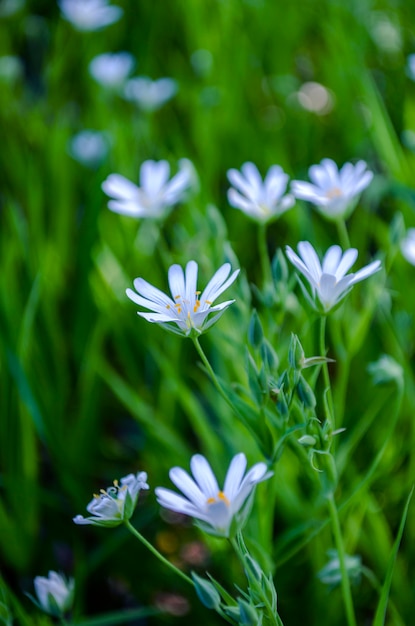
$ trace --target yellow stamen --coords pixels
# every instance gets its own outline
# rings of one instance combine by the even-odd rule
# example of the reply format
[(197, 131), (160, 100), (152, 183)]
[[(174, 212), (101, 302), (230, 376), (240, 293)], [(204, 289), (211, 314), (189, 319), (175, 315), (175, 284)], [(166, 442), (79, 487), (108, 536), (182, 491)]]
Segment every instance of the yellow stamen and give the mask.
[(205, 303), (209, 305), (213, 304), (212, 303), (211, 301), (205, 300)]
[(226, 495), (221, 491), (218, 494), (218, 498), (224, 502), (225, 502), (225, 504), (229, 506), (230, 504), (230, 502)]
[(173, 298), (176, 299), (177, 299), (181, 297), (180, 295), (181, 294), (177, 295)]
[(219, 491), (217, 495), (217, 499), (213, 497), (208, 498), (207, 500), (207, 504), (214, 504), (218, 502), (218, 501), (222, 501), (223, 502), (228, 506), (230, 505), (230, 502), (226, 495), (221, 491)]
[(169, 304), (167, 304), (166, 307), (168, 309), (170, 309), (171, 308)]

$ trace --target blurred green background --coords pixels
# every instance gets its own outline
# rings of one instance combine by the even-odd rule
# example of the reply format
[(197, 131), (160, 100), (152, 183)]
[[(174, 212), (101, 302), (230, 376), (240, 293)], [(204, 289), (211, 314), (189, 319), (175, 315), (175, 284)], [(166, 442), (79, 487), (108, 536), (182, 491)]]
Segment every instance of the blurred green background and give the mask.
[[(262, 456), (204, 374), (192, 344), (138, 318), (124, 291), (138, 275), (165, 290), (167, 266), (194, 258), (199, 263), (202, 288), (225, 259), (244, 270), (228, 295), (238, 301), (201, 342), (220, 376), (246, 385), (245, 346), (252, 305), (258, 308), (268, 339), (283, 363), (292, 331), (299, 335), (308, 355), (316, 353), (315, 322), (301, 298), (268, 304), (249, 287), (262, 281), (253, 223), (226, 203), (226, 170), (252, 160), (263, 173), (277, 162), (295, 179), (307, 179), (308, 167), (328, 156), (341, 165), (348, 160), (365, 159), (376, 177), (348, 224), (351, 244), (359, 249), (359, 267), (378, 252), (388, 272), (360, 286), (329, 324), (328, 343), (330, 356), (342, 342), (350, 354), (347, 375), (333, 367), (334, 391), (348, 430), (338, 453), (341, 471), (340, 505), (362, 484), (343, 515), (347, 552), (359, 554), (381, 585), (406, 500), (415, 476), (413, 283), (415, 269), (400, 256), (398, 243), (404, 226), (415, 226), (415, 84), (406, 73), (407, 56), (415, 50), (415, 5), (404, 1), (336, 0), (277, 2), (269, 0), (119, 0), (125, 14), (120, 21), (98, 32), (80, 33), (61, 17), (55, 2), (29, 0), (7, 16), (8, 1), (0, 2), (0, 70), (0, 171), (0, 548), (5, 624), (48, 624), (25, 596), (35, 576), (55, 568), (76, 577), (75, 618), (158, 605), (168, 612), (126, 624), (220, 624), (220, 618), (208, 611), (121, 529), (77, 528), (70, 519), (84, 510), (93, 492), (132, 471), (147, 470), (150, 486), (167, 485), (171, 465), (187, 467), (191, 453), (205, 453), (221, 478), (232, 454), (243, 449), (252, 463)], [(325, 563), (332, 542), (325, 509), (299, 456), (289, 448), (278, 463), (272, 488), (260, 493), (247, 533), (258, 538), (257, 553), (275, 563), (281, 615), (285, 624), (340, 626), (345, 623), (339, 589), (329, 591), (315, 576)], [(100, 183), (114, 171), (136, 182), (141, 163), (147, 159), (167, 159), (175, 173), (179, 158), (191, 159), (199, 175), (200, 190), (173, 211), (161, 226), (108, 212)], [(243, 582), (224, 542), (203, 539), (188, 521), (162, 520), (152, 490), (139, 506), (133, 522), (159, 549), (186, 568), (212, 572), (219, 580)], [(94, 82), (88, 71), (89, 62), (97, 53), (126, 50), (136, 57), (135, 75), (175, 78), (178, 94), (158, 111), (148, 113)], [(300, 203), (268, 228), (269, 253), (307, 238), (321, 251), (337, 241), (337, 230), (309, 207)], [(400, 617), (389, 611), (386, 623), (411, 626), (415, 609), (415, 517), (412, 504), (394, 574), (391, 597)], [(404, 369), (405, 392), (393, 434), (389, 428), (397, 393), (393, 384), (376, 388), (366, 367), (386, 352)], [(109, 152), (99, 165), (89, 169), (71, 157), (68, 146), (73, 136), (84, 128), (106, 132)], [(354, 591), (359, 624), (372, 624), (378, 592), (365, 576)], [(308, 91), (314, 82), (324, 87), (325, 106), (316, 106)], [(272, 520), (275, 505), (275, 527), (261, 529), (261, 509)], [(369, 470), (385, 440), (388, 444), (377, 466)], [(17, 57), (12, 72), (2, 58)]]

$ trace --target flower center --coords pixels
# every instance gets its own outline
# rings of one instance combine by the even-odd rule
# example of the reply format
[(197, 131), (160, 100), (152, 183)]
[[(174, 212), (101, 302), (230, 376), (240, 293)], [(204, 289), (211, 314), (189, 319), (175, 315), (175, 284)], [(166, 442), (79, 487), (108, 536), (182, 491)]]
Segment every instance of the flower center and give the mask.
[(332, 187), (331, 189), (327, 190), (325, 194), (327, 198), (332, 199), (334, 199), (342, 196), (343, 194), (342, 190), (338, 187)]
[(209, 504), (209, 505), (218, 503), (222, 502), (224, 503), (228, 506), (230, 506), (230, 502), (226, 495), (221, 491), (219, 491), (216, 497), (211, 497), (207, 499), (207, 504)]
[(115, 500), (117, 500), (120, 492), (125, 492), (127, 489), (127, 485), (119, 486), (118, 480), (113, 480), (113, 486), (109, 487), (105, 490), (101, 488), (99, 494), (93, 494), (94, 499), (100, 499), (109, 498)]

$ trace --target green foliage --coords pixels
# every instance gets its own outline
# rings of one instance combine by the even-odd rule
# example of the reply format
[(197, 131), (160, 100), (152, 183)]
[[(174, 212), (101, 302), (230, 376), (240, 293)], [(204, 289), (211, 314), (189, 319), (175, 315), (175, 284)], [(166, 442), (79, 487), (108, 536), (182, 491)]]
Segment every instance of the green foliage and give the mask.
[[(408, 498), (415, 477), (414, 268), (401, 255), (399, 245), (406, 228), (415, 226), (414, 149), (408, 138), (415, 129), (415, 84), (405, 73), (407, 55), (414, 52), (413, 24), (415, 9), (410, 3), (324, 0), (283, 3), (264, 0), (175, 0), (167, 3), (120, 0), (125, 16), (106, 30), (82, 34), (61, 18), (56, 3), (29, 0), (13, 13), (1, 2), (0, 57), (16, 56), (14, 68), (0, 75), (0, 124), (2, 129), (0, 205), (0, 554), (1, 565), (0, 622), (8, 626), (50, 625), (25, 597), (34, 576), (60, 569), (77, 580), (73, 624), (127, 623), (142, 616), (150, 623), (212, 624), (216, 616), (200, 607), (195, 596), (161, 567), (120, 528), (110, 532), (76, 527), (71, 518), (84, 511), (93, 491), (130, 472), (147, 471), (151, 491), (138, 508), (134, 522), (151, 542), (186, 571), (212, 572), (214, 591), (229, 603), (220, 590), (246, 583), (228, 546), (210, 539), (199, 561), (190, 558), (201, 533), (182, 520), (174, 525), (160, 516), (154, 500), (153, 487), (167, 484), (171, 466), (187, 466), (191, 453), (205, 453), (219, 477), (235, 452), (244, 451), (250, 463), (266, 459), (275, 476), (258, 488), (245, 532), (253, 560), (245, 564), (250, 581), (259, 567), (261, 584), (271, 598), (271, 574), (278, 592), (278, 610), (286, 625), (346, 625), (341, 588), (326, 589), (317, 576), (327, 562), (327, 550), (335, 548), (326, 496), (334, 491), (346, 555), (360, 555), (363, 574), (352, 592), (358, 623), (410, 625), (414, 613), (415, 515)], [(327, 317), (325, 355), (318, 338), (319, 316), (309, 307), (284, 254), (285, 245), (308, 239), (321, 253), (345, 235), (300, 201), (265, 230), (228, 205), (226, 171), (252, 160), (263, 175), (272, 164), (280, 164), (291, 178), (307, 180), (309, 167), (327, 156), (341, 164), (363, 158), (376, 176), (345, 225), (350, 244), (359, 250), (359, 268), (377, 254), (384, 271), (354, 288), (339, 308)], [(172, 335), (139, 317), (124, 292), (138, 275), (165, 292), (169, 265), (196, 259), (203, 287), (224, 261), (243, 270), (225, 298), (236, 301), (200, 341), (217, 378), (215, 387), (191, 340)], [(175, 173), (180, 157), (193, 161), (200, 185), (162, 221), (136, 220), (109, 211), (100, 184), (114, 171), (136, 182), (140, 165), (146, 159), (167, 159)], [(136, 75), (173, 77), (179, 84), (178, 94), (158, 111), (146, 112), (92, 80), (87, 67), (95, 54), (126, 49), (137, 58)], [(106, 132), (110, 151), (90, 170), (70, 156), (69, 144), (75, 133), (88, 128)], [(252, 607), (240, 598), (232, 608), (245, 624), (253, 623)], [(319, 109), (307, 91), (314, 82), (324, 86), (327, 106)], [(323, 375), (326, 367), (331, 383), (331, 399)]]

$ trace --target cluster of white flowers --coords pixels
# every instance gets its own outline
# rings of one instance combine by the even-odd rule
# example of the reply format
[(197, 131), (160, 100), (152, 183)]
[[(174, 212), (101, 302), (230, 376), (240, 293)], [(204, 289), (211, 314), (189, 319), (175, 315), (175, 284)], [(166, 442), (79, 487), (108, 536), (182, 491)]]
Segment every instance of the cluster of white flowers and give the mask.
[(355, 165), (346, 162), (340, 170), (332, 159), (323, 159), (321, 163), (310, 167), (309, 174), (312, 183), (295, 180), (291, 182), (291, 193), (284, 195), (288, 183), (289, 177), (278, 164), (271, 167), (263, 181), (256, 166), (252, 163), (248, 162), (242, 165), (241, 172), (235, 169), (230, 169), (227, 174), (229, 181), (233, 186), (228, 191), (228, 201), (232, 206), (241, 210), (250, 217), (258, 221), (265, 222), (276, 218), (295, 204), (295, 198), (308, 201), (314, 205), (325, 218), (332, 220), (345, 219), (352, 211), (361, 193), (370, 183), (374, 174), (368, 170), (365, 161), (360, 161)]
[[(231, 531), (232, 521), (236, 522), (239, 529), (245, 522), (244, 505), (257, 484), (271, 477), (273, 473), (268, 471), (266, 463), (258, 462), (245, 474), (247, 462), (244, 453), (239, 453), (232, 460), (226, 475), (223, 490), (219, 489), (218, 483), (208, 461), (200, 454), (194, 455), (191, 460), (192, 479), (182, 468), (175, 467), (170, 470), (170, 479), (181, 490), (185, 497), (163, 487), (156, 487), (155, 492), (159, 503), (170, 510), (188, 515), (202, 522), (204, 530), (212, 534), (228, 537)], [(139, 472), (135, 477), (132, 473), (119, 481), (114, 481), (114, 485), (94, 496), (87, 509), (92, 515), (86, 518), (80, 515), (76, 516), (73, 521), (81, 525), (89, 524), (106, 527), (116, 526), (130, 519), (134, 511), (140, 491), (148, 488), (146, 472)]]

